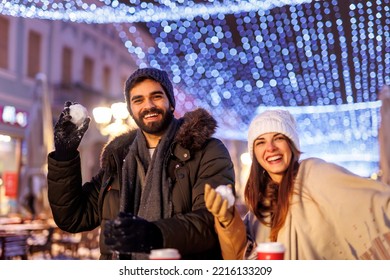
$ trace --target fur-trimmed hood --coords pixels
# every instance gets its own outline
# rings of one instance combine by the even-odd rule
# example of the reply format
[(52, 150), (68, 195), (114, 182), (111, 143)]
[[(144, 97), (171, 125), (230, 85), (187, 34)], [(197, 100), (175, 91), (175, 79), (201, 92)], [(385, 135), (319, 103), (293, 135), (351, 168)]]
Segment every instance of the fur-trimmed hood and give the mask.
[[(217, 127), (217, 122), (211, 115), (211, 114), (201, 107), (193, 111), (185, 113), (183, 117), (179, 119), (182, 123), (175, 137), (174, 141), (182, 146), (182, 147), (191, 151), (201, 149), (207, 140), (214, 134)], [(102, 151), (100, 162), (102, 168), (106, 169), (112, 167), (113, 162), (110, 162), (115, 154), (119, 156), (119, 160), (123, 160), (127, 154), (130, 146), (134, 140), (136, 135), (136, 130), (131, 130), (119, 136), (118, 136), (106, 144)]]

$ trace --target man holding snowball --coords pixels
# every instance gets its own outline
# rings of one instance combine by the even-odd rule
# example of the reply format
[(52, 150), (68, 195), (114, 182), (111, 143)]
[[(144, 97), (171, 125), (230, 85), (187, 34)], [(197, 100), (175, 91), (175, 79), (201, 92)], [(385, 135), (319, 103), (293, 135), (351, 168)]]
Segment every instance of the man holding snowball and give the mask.
[(55, 222), (63, 230), (72, 233), (91, 230), (101, 226), (100, 259), (147, 259), (151, 249), (174, 248), (178, 250), (183, 259), (220, 259), (221, 255), (218, 239), (215, 233), (213, 215), (206, 209), (204, 199), (204, 189), (206, 184), (215, 188), (221, 185), (234, 185), (234, 171), (232, 162), (227, 149), (221, 141), (213, 137), (217, 124), (213, 117), (204, 109), (198, 109), (187, 113), (181, 118), (174, 118), (175, 100), (172, 84), (166, 72), (155, 68), (143, 68), (136, 71), (126, 80), (124, 93), (129, 111), (139, 128), (128, 132), (115, 138), (106, 145), (101, 154), (101, 170), (89, 181), (82, 184), (80, 161), (78, 146), (89, 126), (90, 118), (84, 118), (80, 108), (71, 113), (74, 104), (68, 101), (55, 126), (55, 151), (48, 155), (49, 170), (48, 174), (49, 200)]

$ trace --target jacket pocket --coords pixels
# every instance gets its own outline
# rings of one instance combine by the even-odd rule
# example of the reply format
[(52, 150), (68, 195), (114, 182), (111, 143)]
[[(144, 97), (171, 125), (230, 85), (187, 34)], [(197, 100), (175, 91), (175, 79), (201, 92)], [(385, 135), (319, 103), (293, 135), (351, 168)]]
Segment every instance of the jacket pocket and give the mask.
[(118, 215), (119, 211), (119, 187), (118, 180), (114, 176), (110, 176), (103, 185), (103, 186), (99, 194), (99, 214), (100, 220), (107, 219), (113, 219)]

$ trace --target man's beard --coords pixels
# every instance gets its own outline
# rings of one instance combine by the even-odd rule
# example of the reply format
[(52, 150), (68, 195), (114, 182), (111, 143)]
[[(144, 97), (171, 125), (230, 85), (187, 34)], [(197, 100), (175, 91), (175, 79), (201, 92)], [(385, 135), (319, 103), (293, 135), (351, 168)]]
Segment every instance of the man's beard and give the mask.
[[(159, 134), (165, 131), (171, 122), (174, 117), (173, 112), (170, 110), (164, 111), (158, 108), (154, 108), (150, 109), (143, 112), (139, 115), (139, 119), (134, 117), (135, 124), (136, 123), (140, 129), (147, 133), (152, 134)], [(145, 124), (143, 120), (144, 116), (152, 113), (157, 113), (162, 115), (162, 120), (160, 121), (154, 122), (147, 124)]]

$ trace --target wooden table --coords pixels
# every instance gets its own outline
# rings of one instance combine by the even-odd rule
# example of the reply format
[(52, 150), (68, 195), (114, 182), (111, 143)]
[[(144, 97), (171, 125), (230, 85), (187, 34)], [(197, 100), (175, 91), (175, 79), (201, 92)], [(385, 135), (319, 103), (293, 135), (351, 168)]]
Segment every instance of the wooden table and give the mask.
[(12, 233), (24, 231), (44, 230), (50, 228), (50, 225), (41, 223), (28, 223), (24, 224), (6, 224), (0, 225), (0, 233)]

